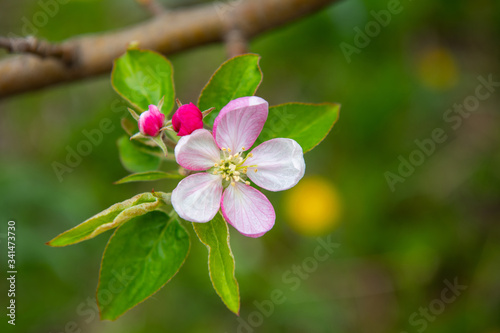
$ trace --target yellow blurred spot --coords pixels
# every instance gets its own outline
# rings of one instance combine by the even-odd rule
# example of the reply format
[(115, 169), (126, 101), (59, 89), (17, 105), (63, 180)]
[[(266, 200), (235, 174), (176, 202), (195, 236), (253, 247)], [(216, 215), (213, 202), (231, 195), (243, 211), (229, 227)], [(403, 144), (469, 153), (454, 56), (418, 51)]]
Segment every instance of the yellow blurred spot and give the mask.
[(458, 69), (452, 53), (448, 50), (441, 47), (426, 50), (421, 56), (418, 63), (418, 75), (423, 85), (431, 89), (440, 91), (448, 89), (454, 86), (458, 80)]
[(320, 177), (306, 177), (301, 180), (298, 185), (285, 193), (284, 200), (287, 215), (287, 219), (290, 225), (294, 230), (303, 235), (312, 236), (322, 235), (331, 232), (338, 224), (341, 211), (341, 205), (339, 195), (336, 189), (327, 179)]
[(134, 41), (131, 41), (128, 45), (127, 49), (130, 50), (138, 50), (140, 45), (140, 42), (136, 40), (132, 40)]

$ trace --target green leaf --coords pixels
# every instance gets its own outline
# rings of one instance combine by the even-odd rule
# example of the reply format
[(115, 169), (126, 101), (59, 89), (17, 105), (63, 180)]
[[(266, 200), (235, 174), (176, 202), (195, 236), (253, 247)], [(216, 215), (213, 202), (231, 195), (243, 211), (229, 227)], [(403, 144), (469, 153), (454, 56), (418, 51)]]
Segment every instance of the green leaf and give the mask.
[(206, 110), (213, 107), (216, 109), (206, 117), (205, 122), (211, 126), (220, 110), (230, 101), (240, 97), (253, 96), (258, 88), (262, 80), (262, 73), (259, 64), (260, 57), (255, 54), (248, 54), (231, 58), (219, 67), (202, 91), (198, 101), (198, 107), (202, 110)]
[(129, 135), (127, 136), (132, 136), (137, 132), (138, 128), (137, 122), (134, 121), (134, 122), (129, 119), (125, 117), (121, 119), (121, 123), (122, 129)]
[(124, 136), (117, 140), (120, 159), (124, 168), (131, 172), (143, 172), (155, 170), (160, 166), (161, 161), (161, 157), (152, 154), (157, 151), (161, 152), (161, 149), (156, 149), (152, 147), (147, 148), (146, 144), (130, 140), (128, 137)]
[(116, 230), (106, 246), (101, 265), (100, 276), (97, 292), (97, 301), (99, 306), (101, 319), (114, 320), (124, 313), (156, 292), (174, 276), (183, 264), (189, 251), (190, 244), (188, 232), (179, 224), (176, 216), (170, 217), (163, 212), (155, 211), (133, 219)]
[[(159, 147), (157, 143), (152, 140), (152, 138), (146, 137), (144, 138), (130, 139), (130, 140), (135, 147), (139, 150), (143, 152), (154, 156), (161, 157), (165, 156), (163, 151), (161, 147)], [(136, 135), (138, 134), (140, 133), (136, 133)]]
[(166, 194), (161, 192), (155, 192), (154, 194), (147, 192), (135, 196), (127, 200), (113, 205), (102, 212), (92, 217), (75, 227), (61, 234), (50, 241), (46, 244), (55, 247), (66, 246), (90, 239), (106, 231), (116, 227), (124, 223), (133, 218), (154, 210), (170, 202), (170, 194)]
[(137, 173), (129, 175), (115, 182), (115, 184), (121, 184), (130, 182), (147, 181), (152, 181), (164, 179), (180, 179), (185, 177), (179, 174), (170, 173), (159, 171), (151, 171), (149, 172)]
[(339, 115), (340, 105), (331, 103), (317, 104), (290, 103), (274, 106), (269, 109), (269, 115), (264, 127), (255, 145), (274, 138), (289, 138), (293, 139), (299, 143), (303, 149), (304, 153), (308, 152), (318, 145), (328, 134), (337, 120)]
[(227, 307), (234, 313), (239, 314), (240, 303), (239, 288), (235, 276), (235, 262), (234, 257), (230, 248), (229, 237), (229, 232), (227, 224), (221, 215), (217, 214), (213, 220), (207, 223), (193, 223), (194, 229), (200, 240), (208, 249), (209, 253), (209, 257), (208, 261), (210, 278), (215, 290)]
[(164, 96), (163, 112), (168, 115), (174, 106), (175, 96), (173, 77), (173, 69), (170, 61), (158, 53), (148, 50), (128, 50), (124, 55), (115, 60), (111, 78), (112, 84), (115, 91), (130, 103), (136, 110), (141, 112), (147, 110), (150, 104), (157, 105)]

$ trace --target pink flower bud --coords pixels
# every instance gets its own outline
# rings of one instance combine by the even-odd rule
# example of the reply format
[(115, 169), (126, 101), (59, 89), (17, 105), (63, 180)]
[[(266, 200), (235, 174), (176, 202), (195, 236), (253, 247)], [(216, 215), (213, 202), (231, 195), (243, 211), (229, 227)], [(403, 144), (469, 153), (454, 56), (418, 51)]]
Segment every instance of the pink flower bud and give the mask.
[(172, 125), (178, 136), (185, 136), (190, 134), (195, 130), (203, 128), (203, 116), (200, 110), (192, 103), (181, 106), (174, 114), (172, 118)]
[(149, 110), (142, 113), (139, 118), (138, 124), (140, 132), (144, 135), (150, 136), (154, 137), (158, 135), (160, 130), (164, 126), (165, 120), (165, 115), (161, 113), (155, 105), (149, 105)]

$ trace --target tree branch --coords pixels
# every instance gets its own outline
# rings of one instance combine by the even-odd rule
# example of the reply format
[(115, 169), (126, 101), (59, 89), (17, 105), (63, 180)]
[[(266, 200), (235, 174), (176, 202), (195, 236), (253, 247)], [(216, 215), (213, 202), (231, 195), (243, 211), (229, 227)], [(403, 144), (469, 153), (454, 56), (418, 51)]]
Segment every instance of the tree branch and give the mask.
[(236, 28), (229, 30), (225, 37), (226, 48), (229, 59), (230, 58), (243, 54), (248, 53), (248, 41), (240, 30)]
[(226, 41), (232, 28), (238, 31), (238, 38), (242, 37), (247, 40), (266, 31), (277, 27), (317, 11), (338, 0), (233, 0), (226, 3), (219, 2), (197, 6), (177, 11), (160, 14), (143, 23), (120, 30), (99, 34), (74, 37), (54, 46), (56, 50), (63, 50), (64, 56), (55, 57), (56, 51), (46, 52), (46, 58), (40, 56), (40, 51), (8, 57), (0, 62), (0, 97), (9, 96), (58, 84), (77, 80), (109, 72), (112, 68), (113, 60), (122, 55), (131, 41), (138, 41), (141, 48), (154, 50), (164, 54), (169, 54), (210, 43)]
[(240, 4), (242, 0), (239, 0), (228, 3), (226, 3), (219, 8), (219, 12), (224, 21), (226, 34), (225, 33), (224, 40), (226, 45), (226, 49), (228, 57), (231, 58), (248, 52), (249, 46), (249, 41), (245, 34), (245, 32), (241, 30), (239, 26), (239, 21), (236, 19), (242, 16), (241, 11), (243, 7)]
[(0, 37), (0, 47), (5, 49), (11, 53), (29, 53), (34, 54), (42, 58), (52, 57), (61, 61), (67, 65), (70, 65), (73, 58), (72, 50), (66, 49), (58, 44), (53, 44), (45, 41), (39, 40), (32, 36), (29, 36), (25, 38), (14, 38)]

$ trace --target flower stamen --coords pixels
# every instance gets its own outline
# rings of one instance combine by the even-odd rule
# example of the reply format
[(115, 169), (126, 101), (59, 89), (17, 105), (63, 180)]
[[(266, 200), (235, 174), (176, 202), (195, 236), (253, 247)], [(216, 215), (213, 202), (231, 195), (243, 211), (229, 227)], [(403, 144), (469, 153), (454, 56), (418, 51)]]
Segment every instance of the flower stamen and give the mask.
[(256, 165), (243, 165), (245, 161), (253, 157), (253, 153), (249, 153), (245, 156), (243, 156), (243, 151), (247, 150), (243, 146), (240, 151), (232, 155), (230, 148), (222, 147), (221, 150), (221, 156), (220, 163), (214, 163), (214, 167), (213, 172), (214, 175), (221, 175), (222, 180), (230, 183), (226, 183), (226, 185), (236, 186), (236, 183), (240, 182), (249, 186), (250, 182), (247, 178), (248, 167), (255, 168), (258, 166)]

